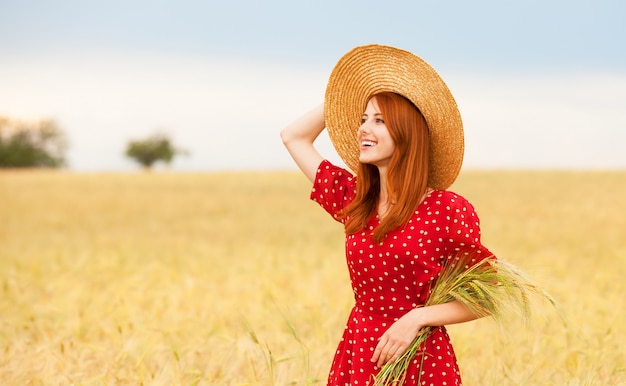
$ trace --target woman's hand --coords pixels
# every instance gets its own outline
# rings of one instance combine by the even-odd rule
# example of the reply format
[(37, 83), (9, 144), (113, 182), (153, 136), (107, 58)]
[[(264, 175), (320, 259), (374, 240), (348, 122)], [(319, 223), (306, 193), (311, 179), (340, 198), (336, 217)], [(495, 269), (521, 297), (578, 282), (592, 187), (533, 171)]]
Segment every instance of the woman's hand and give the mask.
[(420, 329), (424, 326), (420, 323), (422, 308), (417, 308), (408, 312), (392, 324), (381, 336), (372, 356), (371, 361), (376, 363), (376, 367), (380, 368), (388, 362), (394, 361), (407, 350), (417, 335)]
[(427, 326), (441, 326), (465, 322), (476, 319), (480, 316), (471, 311), (469, 308), (460, 302), (455, 300), (447, 303), (417, 308), (411, 310), (391, 325), (381, 336), (373, 354), (372, 361), (377, 363), (377, 367), (381, 368), (386, 363), (395, 360), (406, 351), (417, 335), (420, 329)]

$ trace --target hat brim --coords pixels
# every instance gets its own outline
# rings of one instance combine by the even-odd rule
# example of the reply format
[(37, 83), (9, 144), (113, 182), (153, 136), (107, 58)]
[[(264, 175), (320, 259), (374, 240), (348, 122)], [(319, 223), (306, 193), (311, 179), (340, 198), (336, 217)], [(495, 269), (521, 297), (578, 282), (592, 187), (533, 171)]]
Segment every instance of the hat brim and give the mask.
[(357, 129), (360, 125), (361, 117), (368, 101), (373, 95), (383, 92), (391, 92), (399, 94), (411, 101), (422, 113), (428, 125), (430, 153), (429, 160), (429, 186), (435, 189), (446, 189), (452, 184), (460, 172), (464, 151), (464, 138), (462, 120), (456, 103), (449, 89), (437, 72), (421, 58), (407, 51), (385, 45), (368, 45), (357, 47), (345, 54), (338, 62), (331, 73), (326, 90), (324, 108), (325, 124), (331, 140), (340, 157), (354, 173), (358, 170), (360, 149), (357, 140)]

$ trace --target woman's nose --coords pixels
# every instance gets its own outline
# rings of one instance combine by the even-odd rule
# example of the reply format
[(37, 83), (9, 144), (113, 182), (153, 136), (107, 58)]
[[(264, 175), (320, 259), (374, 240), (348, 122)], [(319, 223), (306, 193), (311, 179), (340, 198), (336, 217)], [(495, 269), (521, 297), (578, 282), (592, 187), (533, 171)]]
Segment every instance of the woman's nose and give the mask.
[(363, 122), (359, 127), (357, 131), (357, 134), (361, 135), (365, 133), (368, 133), (369, 131), (367, 122)]

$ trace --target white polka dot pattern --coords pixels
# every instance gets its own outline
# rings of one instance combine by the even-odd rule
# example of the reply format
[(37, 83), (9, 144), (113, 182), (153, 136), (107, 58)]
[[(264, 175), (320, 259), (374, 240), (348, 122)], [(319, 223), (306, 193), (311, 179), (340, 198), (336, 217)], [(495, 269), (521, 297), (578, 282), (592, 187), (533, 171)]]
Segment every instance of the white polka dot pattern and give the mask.
[[(460, 249), (475, 249), (477, 257), (490, 255), (489, 251), (480, 244), (480, 233), (479, 220), (471, 204), (461, 196), (448, 191), (437, 190), (429, 194), (419, 206), (407, 224), (390, 232), (382, 243), (374, 243), (371, 234), (380, 221), (375, 215), (368, 223), (368, 229), (346, 236), (346, 258), (355, 299), (355, 303), (334, 358), (328, 381), (328, 385), (368, 385), (377, 371), (370, 359), (379, 337), (392, 323), (408, 311), (426, 302), (431, 286), (438, 276), (446, 259)], [(347, 171), (324, 161), (320, 164), (310, 198), (317, 202), (338, 221), (342, 221), (341, 211), (354, 197), (356, 179)], [(454, 352), (444, 326), (435, 329), (423, 347), (426, 351), (421, 379), (423, 385), (461, 385), (461, 380)], [(407, 373), (406, 385), (417, 385), (420, 355)]]

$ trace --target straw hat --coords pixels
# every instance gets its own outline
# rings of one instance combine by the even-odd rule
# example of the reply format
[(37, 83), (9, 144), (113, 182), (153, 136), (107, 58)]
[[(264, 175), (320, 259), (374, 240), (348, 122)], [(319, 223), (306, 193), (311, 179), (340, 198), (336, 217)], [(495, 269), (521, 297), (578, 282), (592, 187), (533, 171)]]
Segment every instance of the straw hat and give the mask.
[(409, 100), (421, 111), (429, 127), (430, 155), (429, 186), (436, 189), (446, 189), (454, 182), (461, 168), (464, 151), (464, 140), (462, 122), (457, 105), (449, 89), (435, 70), (422, 59), (407, 51), (388, 46), (378, 45), (367, 45), (354, 48), (343, 56), (335, 66), (330, 76), (325, 95), (324, 113), (326, 127), (332, 142), (339, 155), (350, 169), (354, 171), (358, 170), (360, 150), (356, 134), (368, 100), (374, 95), (381, 92), (393, 92), (401, 95)]

